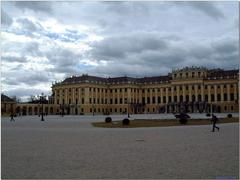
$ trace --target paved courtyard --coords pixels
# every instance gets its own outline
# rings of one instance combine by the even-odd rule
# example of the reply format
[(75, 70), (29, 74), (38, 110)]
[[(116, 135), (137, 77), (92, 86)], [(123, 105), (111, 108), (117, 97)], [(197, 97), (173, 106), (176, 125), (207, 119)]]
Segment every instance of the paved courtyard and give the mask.
[[(63, 179), (80, 178), (86, 179), (89, 178), (134, 178), (138, 179), (163, 178), (235, 178), (239, 178), (239, 123), (219, 124), (220, 132), (210, 132), (211, 126), (207, 125), (197, 126), (161, 127), (147, 128), (117, 128), (113, 129), (105, 128), (96, 128), (91, 126), (90, 122), (97, 121), (104, 121), (104, 116), (66, 116), (63, 118), (59, 116), (49, 116), (45, 117), (45, 121), (41, 122), (39, 116), (28, 116), (24, 117), (17, 117), (15, 122), (10, 122), (8, 118), (1, 118), (1, 149), (2, 153), (1, 160), (1, 171), (2, 179), (11, 178), (9, 179), (18, 178), (24, 179), (31, 178), (48, 178)], [(137, 115), (132, 118), (147, 119), (159, 118), (159, 115)], [(173, 115), (162, 115), (161, 118), (173, 118)], [(125, 116), (113, 116), (113, 120), (121, 119)], [(205, 115), (190, 115), (194, 118)], [(217, 116), (227, 116), (225, 114)]]

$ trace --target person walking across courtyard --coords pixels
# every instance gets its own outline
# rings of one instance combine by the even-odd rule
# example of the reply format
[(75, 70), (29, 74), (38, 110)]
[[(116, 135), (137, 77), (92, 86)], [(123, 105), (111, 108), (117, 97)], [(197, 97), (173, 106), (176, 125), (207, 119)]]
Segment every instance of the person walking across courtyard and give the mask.
[(218, 120), (219, 119), (215, 116), (217, 115), (212, 115), (212, 120), (211, 120), (213, 124), (213, 127), (212, 132), (214, 132), (215, 128), (219, 131), (220, 128), (216, 126), (216, 124)]
[(14, 114), (12, 112), (10, 116), (11, 117), (10, 121), (14, 121), (15, 123)]

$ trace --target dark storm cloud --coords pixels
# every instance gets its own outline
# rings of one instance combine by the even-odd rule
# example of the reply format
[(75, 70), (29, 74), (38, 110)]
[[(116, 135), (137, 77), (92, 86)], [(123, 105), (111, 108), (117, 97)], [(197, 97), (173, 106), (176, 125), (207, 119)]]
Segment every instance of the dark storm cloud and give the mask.
[(17, 97), (21, 97), (26, 96), (30, 97), (30, 95), (37, 95), (42, 93), (47, 94), (49, 94), (49, 91), (47, 91), (40, 89), (36, 89), (29, 87), (30, 88), (24, 87), (20, 87), (22, 88), (17, 88), (9, 90), (9, 91), (3, 93), (9, 96), (16, 96), (17, 94)]
[(13, 21), (11, 17), (2, 9), (1, 10), (1, 25), (6, 26), (10, 26), (11, 25)]
[(79, 62), (81, 55), (78, 54), (70, 50), (62, 48), (63, 47), (52, 47), (50, 51), (46, 52), (46, 56), (49, 61), (49, 64), (53, 65), (54, 67), (49, 69), (50, 72), (65, 73), (69, 73), (67, 74), (73, 73), (71, 74), (76, 73), (76, 67)]
[(2, 62), (21, 62), (19, 63), (27, 62), (26, 57), (25, 56), (21, 56), (7, 55), (2, 55), (1, 58)]
[(51, 13), (52, 11), (52, 2), (36, 1), (16, 1), (15, 3), (15, 7), (16, 6), (20, 9), (26, 10), (27, 9), (35, 11), (38, 11), (47, 13)]
[[(195, 1), (193, 2), (183, 2), (187, 5), (194, 8), (195, 9), (201, 12), (214, 19), (219, 19), (224, 18), (224, 13), (218, 8), (214, 2), (203, 2)], [(182, 3), (181, 1), (180, 3)]]
[[(174, 68), (182, 68), (188, 66), (203, 66), (213, 68), (229, 68), (227, 69), (235, 68), (235, 65), (238, 64), (238, 53), (237, 42), (231, 39), (223, 40), (209, 41), (201, 45), (197, 42), (193, 43), (187, 43), (183, 40), (177, 42), (173, 41), (165, 42), (163, 47), (156, 43), (155, 46), (149, 46), (148, 43), (140, 43), (133, 38), (125, 39), (120, 36), (118, 40), (109, 38), (107, 41), (101, 41), (95, 48), (91, 54), (93, 59), (102, 60), (100, 59), (109, 60), (107, 65), (101, 65), (89, 70), (91, 72), (98, 75), (107, 75), (111, 74), (114, 76), (129, 75), (133, 76), (136, 75), (138, 76), (142, 74), (153, 75), (165, 74), (169, 72)], [(145, 42), (149, 42), (143, 38)], [(158, 39), (162, 41), (162, 38)], [(109, 43), (114, 42), (116, 43)]]
[(92, 44), (92, 49), (93, 47), (92, 53), (91, 51), (93, 58), (94, 58), (98, 60), (110, 60), (114, 59), (125, 58), (128, 54), (137, 53), (141, 53), (142, 51), (153, 50), (159, 50), (159, 51), (167, 48), (168, 46), (167, 42), (160, 37), (158, 33), (148, 33), (144, 32), (142, 33), (135, 33), (123, 35), (109, 37), (99, 42)]

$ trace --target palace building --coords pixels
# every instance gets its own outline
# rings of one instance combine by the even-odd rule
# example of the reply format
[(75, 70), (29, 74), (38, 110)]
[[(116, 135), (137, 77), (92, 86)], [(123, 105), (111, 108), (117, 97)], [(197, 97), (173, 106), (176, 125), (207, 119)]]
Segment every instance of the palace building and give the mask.
[(136, 78), (124, 76), (125, 77), (117, 77), (107, 78), (92, 76), (85, 74), (81, 76), (74, 76), (67, 78), (61, 82), (56, 83), (52, 85), (52, 89), (54, 102), (52, 112), (59, 114), (75, 114), (79, 115), (84, 114), (121, 114), (128, 113), (132, 114), (155, 113), (199, 112), (239, 112), (239, 70), (210, 69), (199, 67), (187, 67), (182, 69), (174, 70), (166, 76), (160, 76)]

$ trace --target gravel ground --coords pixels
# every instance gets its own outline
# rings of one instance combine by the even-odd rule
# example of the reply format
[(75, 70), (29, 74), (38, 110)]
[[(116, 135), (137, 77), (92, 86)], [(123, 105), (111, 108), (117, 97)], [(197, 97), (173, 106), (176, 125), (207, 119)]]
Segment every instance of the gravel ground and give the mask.
[[(2, 180), (7, 178), (14, 179), (19, 178), (24, 179), (47, 178), (62, 179), (83, 178), (81, 179), (96, 178), (109, 178), (113, 179), (120, 178), (124, 179), (129, 178), (144, 179), (157, 178), (211, 178), (215, 179), (232, 178), (239, 178), (239, 123), (219, 124), (220, 132), (210, 132), (212, 127), (208, 125), (196, 126), (162, 127), (146, 128), (135, 128), (127, 129), (116, 128), (112, 129), (106, 128), (95, 128), (91, 126), (90, 122), (104, 120), (104, 116), (66, 116), (62, 118), (58, 116), (49, 116), (45, 117), (45, 121), (41, 122), (39, 117), (35, 116), (28, 116), (26, 117), (17, 117), (15, 122), (10, 122), (8, 118), (2, 118), (1, 123), (1, 149), (2, 153), (1, 160), (1, 170)], [(147, 118), (147, 115), (136, 115), (132, 118)], [(123, 116), (112, 116), (115, 121), (123, 118)], [(149, 119), (160, 118), (156, 115), (148, 115)], [(162, 118), (171, 117), (174, 115), (163, 115)], [(200, 116), (195, 114), (194, 117)]]

